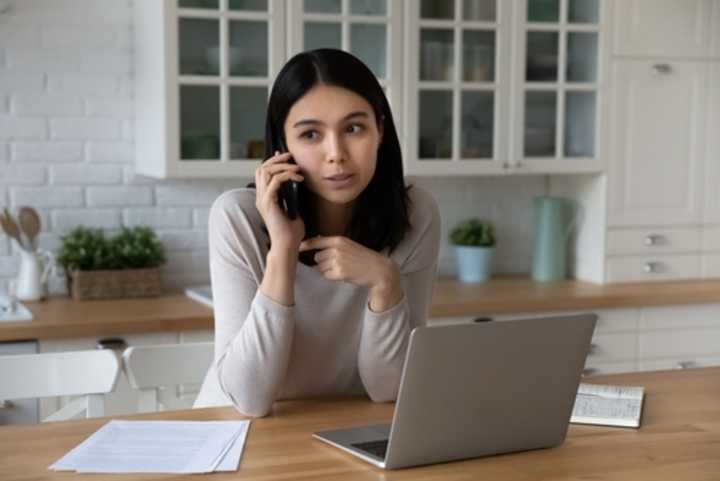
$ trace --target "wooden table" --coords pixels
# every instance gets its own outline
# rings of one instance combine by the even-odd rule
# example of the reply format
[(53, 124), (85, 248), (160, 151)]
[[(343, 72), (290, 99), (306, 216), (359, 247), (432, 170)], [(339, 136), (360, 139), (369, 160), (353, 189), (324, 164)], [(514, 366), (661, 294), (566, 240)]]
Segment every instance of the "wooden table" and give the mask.
[[(565, 443), (559, 447), (395, 471), (383, 471), (311, 438), (314, 431), (360, 424), (391, 421), (393, 404), (376, 404), (360, 399), (293, 401), (276, 403), (271, 416), (252, 421), (246, 447), (238, 472), (196, 476), (166, 475), (124, 475), (111, 478), (126, 480), (154, 479), (173, 480), (324, 480), (339, 479), (343, 481), (368, 480), (516, 480), (525, 481), (560, 480), (707, 481), (720, 479), (720, 367), (594, 377), (592, 382), (601, 382), (644, 385), (647, 390), (641, 429), (634, 429), (571, 425)], [(80, 479), (90, 481), (110, 479), (108, 475), (81, 475), (49, 471), (47, 467), (105, 423), (106, 418), (52, 423), (33, 426), (0, 426), (0, 480), (9, 481)], [(127, 417), (133, 419), (206, 420), (242, 419), (232, 407), (169, 412)]]

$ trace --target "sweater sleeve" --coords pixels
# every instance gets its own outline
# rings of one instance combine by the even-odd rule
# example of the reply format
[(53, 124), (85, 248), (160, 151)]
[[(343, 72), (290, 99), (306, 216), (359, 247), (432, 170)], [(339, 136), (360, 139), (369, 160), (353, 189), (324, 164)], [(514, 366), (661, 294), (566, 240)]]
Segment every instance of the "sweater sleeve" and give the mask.
[(232, 196), (223, 196), (216, 201), (211, 210), (209, 220), (209, 252), (215, 323), (215, 369), (221, 389), (241, 413), (255, 417), (267, 415), (277, 395), (286, 375), (293, 335), (294, 321), (294, 309), (276, 302), (262, 294), (258, 287), (262, 280), (263, 252), (257, 240), (258, 235), (263, 235), (253, 228), (247, 206), (243, 209)]
[(440, 233), (441, 228), (438, 208), (433, 199), (428, 197), (427, 205), (420, 205), (423, 218), (416, 221), (419, 234), (413, 243), (411, 250), (400, 267), (404, 297), (398, 304), (383, 312), (375, 313), (366, 306), (363, 323), (358, 359), (358, 369), (361, 380), (370, 398), (376, 402), (394, 401), (397, 396), (410, 333), (413, 328), (426, 324), (429, 308), (432, 298), (434, 281), (437, 274)]

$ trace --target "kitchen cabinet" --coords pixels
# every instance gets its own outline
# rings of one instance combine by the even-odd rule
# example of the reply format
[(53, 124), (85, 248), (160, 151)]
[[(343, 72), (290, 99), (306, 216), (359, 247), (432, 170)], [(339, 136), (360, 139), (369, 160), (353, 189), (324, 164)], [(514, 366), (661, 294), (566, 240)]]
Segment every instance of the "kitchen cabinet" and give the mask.
[(479, 317), (501, 322), (512, 319), (539, 318), (556, 315), (565, 315), (592, 312), (597, 315), (598, 319), (585, 366), (585, 375), (592, 375), (635, 371), (637, 360), (637, 327), (641, 309), (629, 308), (627, 309), (608, 309), (577, 311), (555, 311), (524, 313), (497, 314), (478, 314), (478, 316), (469, 316), (450, 318), (432, 318), (428, 320), (428, 325), (444, 325), (458, 323), (470, 323)]
[[(707, 112), (707, 127), (706, 131), (707, 147), (705, 170), (705, 209), (703, 219), (704, 224), (720, 224), (720, 179), (720, 62), (711, 62), (709, 66), (709, 90), (706, 98)], [(716, 29), (720, 31), (720, 22), (718, 25)]]
[(252, 177), (258, 160), (264, 157), (264, 131), (265, 109), (272, 80), (286, 60), (285, 39), (285, 2), (278, 0), (153, 0), (134, 3), (135, 50), (135, 95), (136, 99), (135, 136), (136, 173), (161, 178), (207, 178)]
[(605, 279), (609, 282), (627, 282), (699, 278), (703, 276), (703, 261), (701, 254), (702, 225), (704, 205), (704, 180), (707, 152), (707, 98), (709, 87), (709, 62), (670, 60), (666, 58), (626, 59), (617, 58), (613, 62), (613, 87), (611, 144), (612, 154), (608, 169), (608, 225)]
[(615, 54), (631, 56), (653, 56), (658, 55), (670, 57), (700, 58), (718, 54), (717, 44), (718, 40), (718, 19), (720, 4), (717, 0), (617, 0), (615, 12)]
[(468, 316), (429, 319), (428, 325), (441, 325), (472, 322), (479, 317), (490, 318), (495, 321), (524, 318), (539, 318), (554, 315), (577, 314), (583, 312), (594, 312), (598, 319), (585, 366), (585, 375), (591, 375), (646, 370), (701, 367), (720, 365), (720, 303), (691, 305), (608, 309), (577, 311), (555, 311), (493, 315), (481, 312), (476, 316)]
[(599, 144), (604, 90), (605, 31), (608, 1), (598, 0), (303, 0), (157, 0), (135, 3), (136, 172), (158, 178), (207, 178), (252, 177), (258, 161), (264, 156), (264, 129), (265, 109), (272, 81), (286, 60), (302, 50), (324, 47), (340, 48), (352, 52), (367, 63), (387, 93), (403, 148), (406, 173), (414, 175), (442, 175), (577, 172), (602, 172), (604, 165)]
[(478, 1), (426, 1), (406, 3), (407, 33), (406, 127), (409, 141), (406, 147), (406, 172), (421, 175), (599, 172), (605, 167), (596, 140), (601, 135), (600, 108), (604, 93), (605, 23), (608, 1), (522, 0), (510, 2)]
[(704, 62), (674, 61), (663, 59), (616, 59), (613, 63), (612, 150), (609, 172), (609, 226), (661, 225), (666, 226), (682, 224), (696, 225), (701, 221), (702, 171), (705, 154), (705, 124), (707, 95), (708, 67)]

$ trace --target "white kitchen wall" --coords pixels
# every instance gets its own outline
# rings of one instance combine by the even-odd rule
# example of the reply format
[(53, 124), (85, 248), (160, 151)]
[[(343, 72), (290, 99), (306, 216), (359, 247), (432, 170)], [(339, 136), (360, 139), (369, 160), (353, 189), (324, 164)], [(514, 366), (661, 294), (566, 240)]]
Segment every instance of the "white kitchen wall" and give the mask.
[[(113, 230), (122, 226), (149, 225), (156, 229), (167, 250), (169, 260), (164, 278), (171, 287), (208, 282), (206, 227), (208, 209), (215, 197), (225, 190), (246, 183), (246, 179), (215, 181), (159, 181), (134, 175), (133, 132), (133, 99), (132, 2), (127, 0), (0, 0), (0, 35), (0, 203), (15, 212), (19, 205), (31, 205), (39, 209), (43, 220), (42, 247), (53, 250), (59, 248), (60, 236), (79, 224)], [(460, 220), (469, 216), (489, 217), (496, 222), (499, 241), (496, 266), (498, 272), (528, 272), (531, 260), (532, 238), (531, 198), (546, 191), (544, 176), (501, 178), (450, 178), (412, 179), (430, 190), (439, 201), (443, 220), (444, 239), (441, 254), (441, 271), (452, 272), (453, 254), (447, 243), (447, 232)], [(19, 256), (7, 237), (0, 235), (0, 283), (4, 284), (17, 274)]]

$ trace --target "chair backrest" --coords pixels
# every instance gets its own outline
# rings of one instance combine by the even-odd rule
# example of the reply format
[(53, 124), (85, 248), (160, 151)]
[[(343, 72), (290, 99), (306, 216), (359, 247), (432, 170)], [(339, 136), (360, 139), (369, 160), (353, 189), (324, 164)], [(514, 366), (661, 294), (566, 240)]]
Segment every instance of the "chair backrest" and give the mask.
[(191, 404), (183, 403), (178, 396), (172, 396), (165, 390), (160, 397), (160, 391), (168, 387), (202, 382), (213, 360), (214, 347), (212, 342), (168, 345), (140, 346), (128, 347), (122, 355), (124, 368), (131, 386), (139, 391), (139, 412), (149, 412), (171, 408), (189, 408)]
[(52, 353), (30, 354), (0, 356), (0, 400), (7, 400), (61, 396), (82, 396), (48, 417), (43, 421), (51, 421), (68, 419), (85, 411), (87, 417), (103, 416), (104, 412), (104, 404), (103, 395), (114, 390), (120, 371), (120, 364), (115, 354), (108, 350), (89, 350)]

